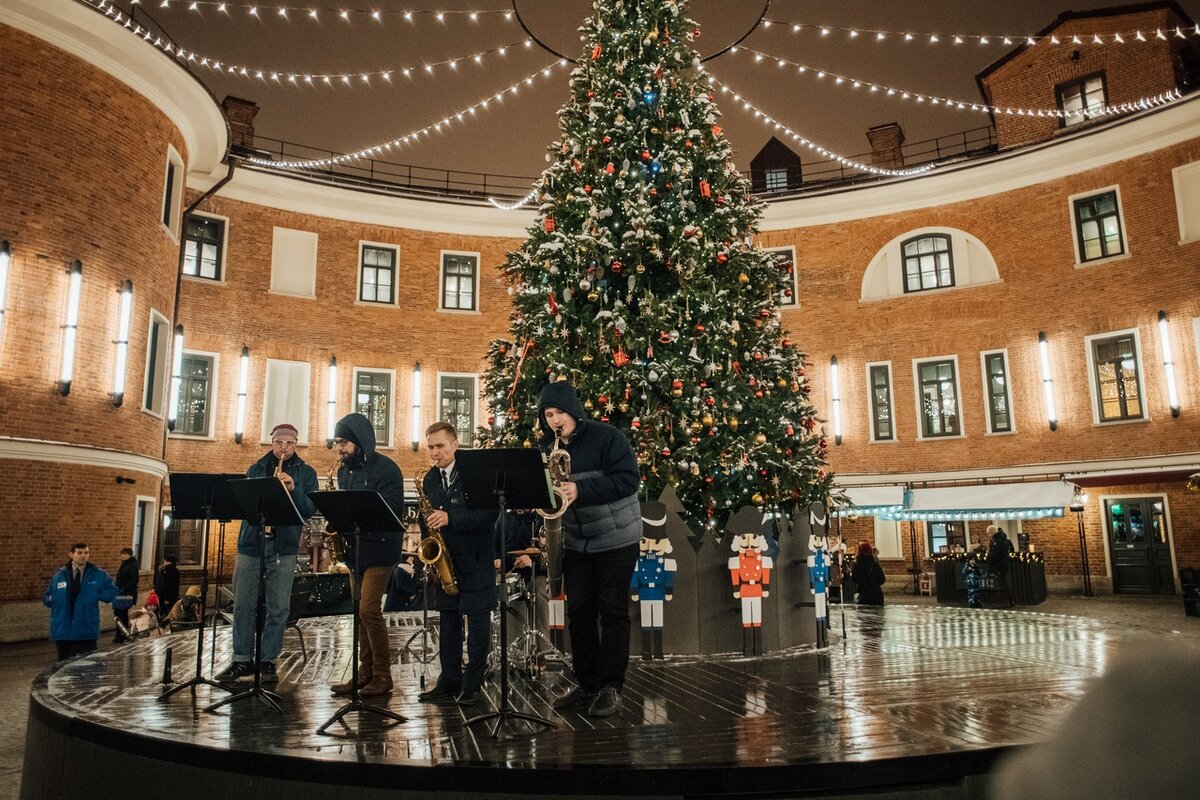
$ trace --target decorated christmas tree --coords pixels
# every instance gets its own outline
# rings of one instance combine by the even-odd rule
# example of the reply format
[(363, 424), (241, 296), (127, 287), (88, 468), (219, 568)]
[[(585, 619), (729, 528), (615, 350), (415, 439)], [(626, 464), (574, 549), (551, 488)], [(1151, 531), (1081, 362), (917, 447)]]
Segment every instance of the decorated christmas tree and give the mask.
[(644, 496), (655, 500), (666, 484), (673, 485), (692, 527), (722, 525), (731, 511), (748, 504), (783, 508), (828, 498), (831, 488), (823, 426), (811, 403), (804, 355), (780, 328), (780, 300), (791, 285), (789, 264), (780, 264), (752, 244), (762, 209), (733, 163), (710, 86), (692, 42), (701, 34), (682, 0), (596, 0), (593, 15), (581, 29), (585, 50), (571, 76), (571, 97), (560, 111), (561, 139), (552, 144), (538, 190), (538, 217), (521, 249), (509, 254), (503, 269), (514, 302), (509, 337), (490, 344), (485, 382), (491, 417), (484, 444), (533, 447), (540, 435), (535, 414), (538, 392), (549, 381), (570, 380), (589, 414), (626, 432), (642, 466)]

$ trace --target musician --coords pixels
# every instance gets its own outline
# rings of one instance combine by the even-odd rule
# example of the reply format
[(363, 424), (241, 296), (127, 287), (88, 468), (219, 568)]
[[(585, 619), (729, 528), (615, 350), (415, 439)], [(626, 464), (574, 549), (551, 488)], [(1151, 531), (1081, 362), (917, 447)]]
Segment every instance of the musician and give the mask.
[[(351, 570), (351, 579), (358, 582), (358, 615), (361, 626), (359, 645), (359, 687), (361, 696), (381, 696), (389, 694), (393, 688), (388, 632), (381, 607), (393, 566), (401, 558), (403, 527), (392, 531), (361, 531), (356, 545), (352, 531), (343, 531), (351, 551), (347, 557)], [(335, 426), (333, 444), (342, 462), (338, 472), (338, 485), (341, 490), (378, 492), (399, 518), (404, 514), (404, 485), (402, 472), (395, 462), (377, 451), (374, 430), (369, 419), (361, 413), (352, 413), (342, 418)], [(330, 686), (334, 694), (350, 694), (354, 687), (351, 680)]]
[[(214, 677), (218, 683), (252, 679), (260, 568), (260, 558), (265, 565), (265, 601), (263, 629), (260, 654), (261, 679), (264, 684), (276, 684), (278, 679), (275, 661), (282, 649), (284, 631), (290, 610), (292, 584), (300, 542), (301, 526), (274, 526), (269, 536), (252, 521), (244, 520), (237, 541), (237, 553), (232, 581), (234, 597), (232, 642), (234, 647), (232, 663)], [(295, 452), (298, 436), (297, 427), (284, 423), (274, 427), (271, 433), (272, 449), (248, 468), (246, 474), (250, 478), (276, 477), (289, 493), (298, 511), (306, 519), (315, 514), (315, 507), (308, 494), (317, 490), (317, 474)]]
[[(426, 445), (432, 468), (424, 475), (423, 490), (432, 508), (420, 522), (426, 536), (430, 528), (438, 528), (446, 545), (459, 592), (453, 596), (446, 593), (440, 582), (436, 582), (436, 607), (439, 612), (440, 635), (439, 657), (441, 672), (435, 686), (417, 695), (421, 702), (455, 701), (462, 706), (475, 705), (483, 681), (490, 638), (490, 614), (496, 602), (492, 554), (494, 545), (493, 534), (496, 515), (493, 511), (466, 509), (462, 484), (456, 468), (455, 454), (459, 444), (454, 426), (440, 420), (426, 430)], [(467, 626), (467, 662), (465, 672), (462, 663), (464, 618)]]
[(557, 443), (571, 455), (571, 480), (560, 485), (569, 507), (563, 517), (563, 573), (574, 671), (580, 685), (554, 705), (558, 709), (586, 710), (588, 716), (607, 717), (621, 708), (621, 692), (629, 658), (629, 606), (627, 593), (639, 552), (643, 521), (637, 494), (640, 476), (635, 454), (627, 439), (614, 426), (588, 419), (572, 386), (564, 381), (548, 383), (539, 396), (538, 416), (543, 435), (542, 447), (548, 452)]

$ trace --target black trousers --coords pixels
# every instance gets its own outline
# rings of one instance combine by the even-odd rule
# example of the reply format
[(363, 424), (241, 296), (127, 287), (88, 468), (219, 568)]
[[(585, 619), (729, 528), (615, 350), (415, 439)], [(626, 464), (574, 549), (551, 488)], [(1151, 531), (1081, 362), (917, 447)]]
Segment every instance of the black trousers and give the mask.
[[(436, 684), (452, 692), (465, 691), (477, 691), (482, 687), (490, 641), (490, 612), (486, 610), (464, 614), (456, 609), (439, 610), (439, 657), (441, 673)], [(464, 674), (462, 660), (464, 617), (467, 623), (467, 666)]]
[(605, 687), (622, 688), (629, 659), (630, 622), (629, 615), (629, 589), (639, 550), (638, 543), (592, 555), (564, 549), (563, 558), (564, 585), (567, 597), (566, 607), (573, 659), (573, 669), (581, 687), (588, 692), (594, 693)]
[(56, 647), (58, 660), (63, 660), (75, 655), (93, 652), (97, 649), (97, 639), (92, 639), (88, 640), (57, 640), (54, 642)]

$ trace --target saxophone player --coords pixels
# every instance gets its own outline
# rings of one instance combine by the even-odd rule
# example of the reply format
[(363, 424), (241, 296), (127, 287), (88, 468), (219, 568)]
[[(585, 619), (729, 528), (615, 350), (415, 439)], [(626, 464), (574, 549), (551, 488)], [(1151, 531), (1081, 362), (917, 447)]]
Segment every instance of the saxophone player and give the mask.
[[(281, 651), (285, 626), (290, 609), (292, 583), (299, 549), (301, 528), (297, 526), (276, 526), (270, 536), (248, 521), (243, 521), (239, 532), (233, 579), (234, 603), (232, 636), (233, 646), (233, 663), (214, 677), (219, 683), (251, 679), (254, 669), (253, 661), (260, 558), (265, 562), (265, 615), (260, 655), (261, 679), (265, 685), (278, 682), (275, 661)], [(288, 491), (305, 520), (315, 514), (315, 507), (308, 495), (317, 489), (317, 473), (295, 453), (299, 431), (287, 423), (275, 426), (271, 434), (272, 450), (248, 468), (246, 475), (251, 478), (276, 477)]]
[[(459, 444), (455, 428), (444, 420), (430, 425), (425, 434), (427, 450), (432, 467), (424, 474), (421, 489), (428, 503), (420, 526), (427, 537), (431, 529), (439, 530), (452, 566), (457, 593), (448, 594), (440, 584), (437, 589), (436, 606), (439, 612), (440, 637), (439, 656), (441, 672), (435, 686), (417, 695), (420, 702), (447, 702), (453, 700), (464, 706), (476, 704), (483, 680), (490, 637), (490, 614), (496, 603), (492, 553), (495, 512), (467, 509), (462, 485), (455, 467), (455, 454)], [(462, 664), (464, 618), (467, 626), (467, 661), (465, 671)]]

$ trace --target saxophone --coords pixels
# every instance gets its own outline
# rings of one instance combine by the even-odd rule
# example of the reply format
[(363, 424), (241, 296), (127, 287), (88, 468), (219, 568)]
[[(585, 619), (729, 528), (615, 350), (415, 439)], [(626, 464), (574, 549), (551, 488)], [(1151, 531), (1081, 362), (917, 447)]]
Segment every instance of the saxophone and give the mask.
[(566, 450), (559, 447), (558, 439), (546, 460), (556, 500), (556, 510), (537, 509), (537, 513), (543, 518), (543, 534), (545, 541), (546, 563), (550, 597), (556, 597), (562, 593), (563, 526), (562, 517), (570, 504), (560, 486), (569, 480), (571, 471), (571, 456)]
[[(324, 535), (324, 543), (334, 563), (346, 563), (348, 551), (348, 543), (344, 534), (330, 529), (326, 524)], [(324, 491), (335, 491), (335, 475), (341, 464), (340, 459), (332, 464), (328, 470), (324, 482)]]
[[(460, 593), (449, 552), (440, 529), (428, 526), (428, 535), (418, 543), (417, 556), (424, 566), (433, 568), (445, 594), (455, 596)], [(430, 468), (426, 467), (417, 473), (414, 480), (414, 487), (418, 497), (421, 518), (425, 517), (434, 510), (423, 488), (423, 481)]]

